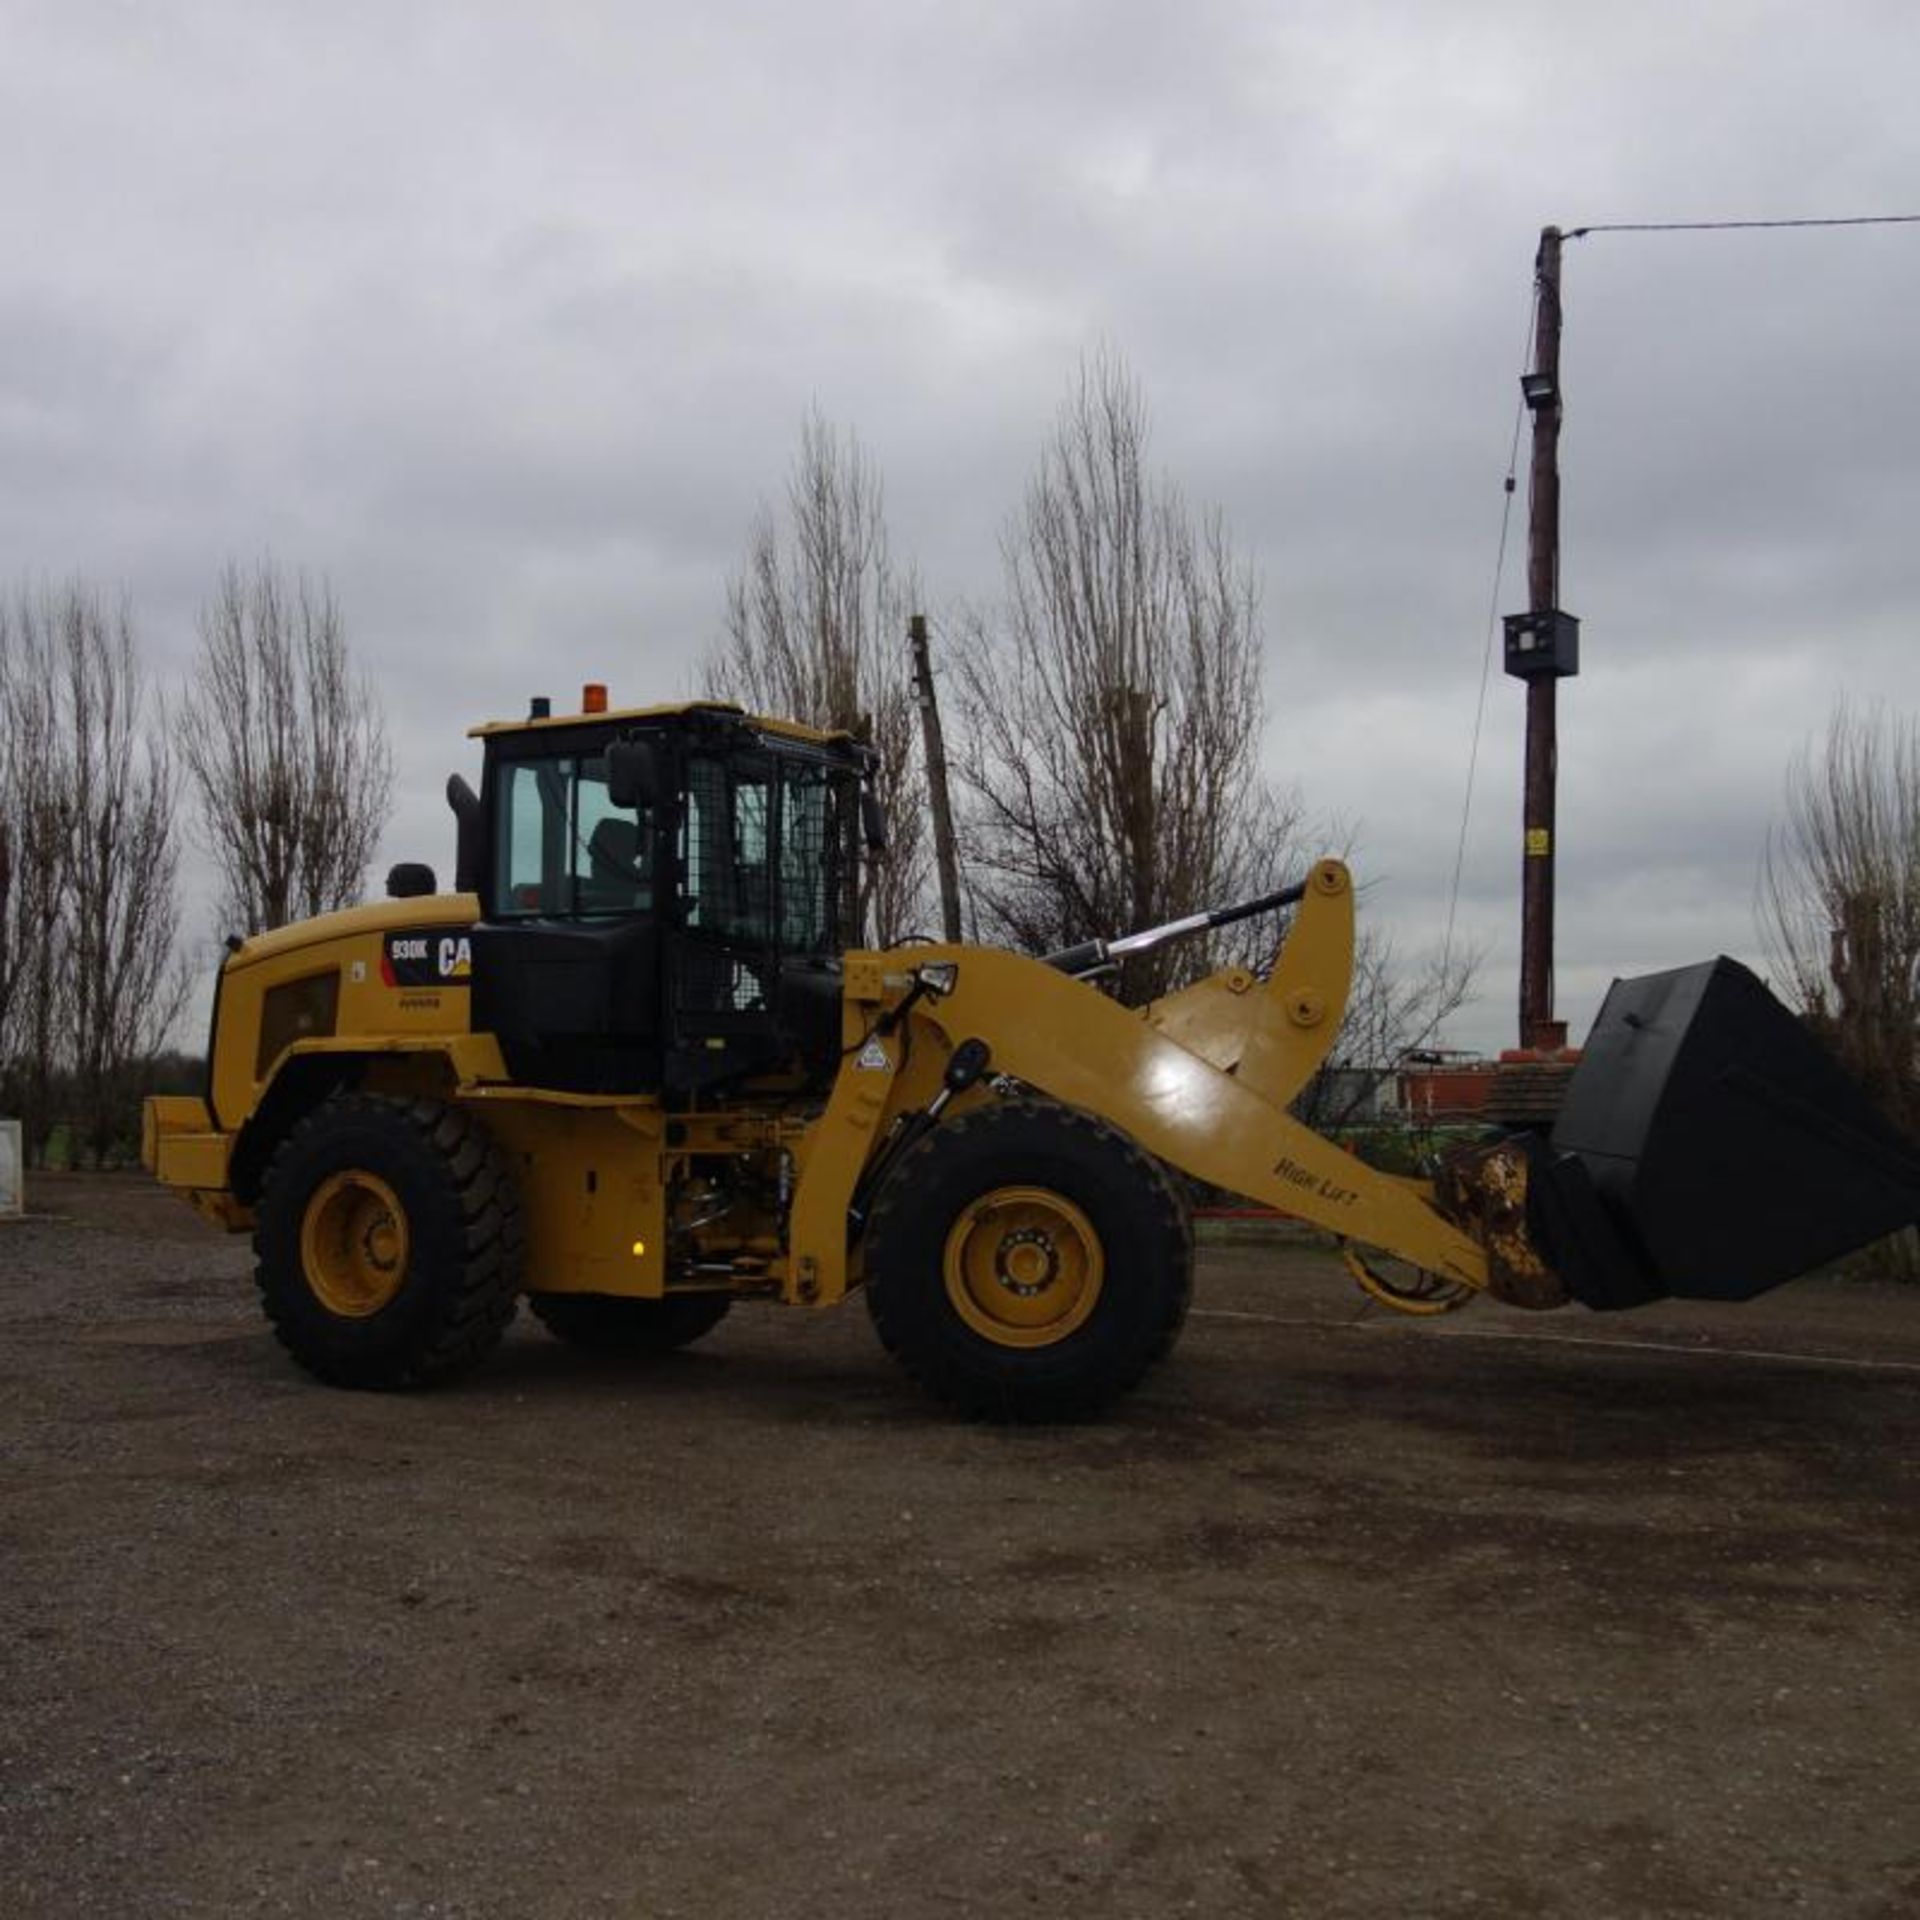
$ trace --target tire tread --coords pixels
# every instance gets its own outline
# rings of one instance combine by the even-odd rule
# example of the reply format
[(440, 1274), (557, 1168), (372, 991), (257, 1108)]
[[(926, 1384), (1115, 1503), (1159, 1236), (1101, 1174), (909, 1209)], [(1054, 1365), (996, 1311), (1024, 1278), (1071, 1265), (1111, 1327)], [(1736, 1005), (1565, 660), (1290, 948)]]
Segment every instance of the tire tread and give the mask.
[[(891, 1174), (875, 1204), (867, 1232), (869, 1308), (880, 1342), (925, 1392), (967, 1417), (1004, 1422), (1072, 1420), (1089, 1417), (1131, 1390), (1172, 1350), (1191, 1306), (1192, 1222), (1160, 1165), (1122, 1131), (1086, 1111), (1027, 1094), (976, 1107), (950, 1121), (917, 1145)], [(1026, 1122), (1038, 1122), (1056, 1131), (1092, 1164), (1101, 1157), (1144, 1199), (1154, 1227), (1168, 1236), (1177, 1253), (1165, 1285), (1151, 1294), (1152, 1322), (1120, 1367), (1075, 1382), (1038, 1387), (1013, 1380), (987, 1383), (944, 1361), (939, 1349), (914, 1335), (911, 1313), (885, 1278), (890, 1239), (921, 1210), (926, 1177), (938, 1163), (995, 1130), (1016, 1129)]]
[[(524, 1217), (502, 1150), (473, 1117), (442, 1101), (351, 1091), (321, 1102), (288, 1132), (268, 1165), (254, 1238), (256, 1286), (278, 1341), (304, 1369), (331, 1384), (377, 1390), (443, 1384), (471, 1371), (498, 1343), (516, 1313), (524, 1260)], [(418, 1320), (420, 1336), (403, 1349), (364, 1358), (343, 1357), (307, 1339), (278, 1271), (271, 1242), (282, 1228), (275, 1190), (315, 1142), (336, 1133), (347, 1139), (388, 1134), (391, 1129), (431, 1157), (448, 1186), (457, 1215), (460, 1259)]]

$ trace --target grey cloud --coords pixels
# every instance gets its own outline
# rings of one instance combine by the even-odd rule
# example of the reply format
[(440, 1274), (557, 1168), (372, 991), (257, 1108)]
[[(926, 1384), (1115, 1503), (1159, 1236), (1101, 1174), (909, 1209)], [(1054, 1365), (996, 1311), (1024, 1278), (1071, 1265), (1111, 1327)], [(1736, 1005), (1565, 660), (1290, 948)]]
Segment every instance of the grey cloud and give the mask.
[[(896, 546), (918, 559), (934, 613), (994, 591), (997, 536), (1080, 350), (1104, 337), (1132, 359), (1155, 410), (1158, 454), (1196, 502), (1219, 502), (1262, 578), (1270, 647), (1268, 763), (1322, 812), (1358, 822), (1367, 911), (1414, 949), (1445, 925), (1535, 235), (1542, 221), (1905, 210), (1920, 137), (1906, 9), (1861, 5), (1837, 24), (1790, 5), (1448, 6), (1091, 5), (952, 12), (875, 5), (650, 7), (68, 8), (14, 24), (0, 87), (0, 214), (12, 243), (0, 308), (0, 552), (10, 576), (80, 570), (130, 590), (162, 673), (190, 656), (195, 609), (223, 558), (264, 553), (330, 573), (393, 718), (403, 784), (388, 853), (446, 856), (439, 780), (468, 754), (463, 724), (599, 677), (642, 699), (687, 690), (756, 503), (777, 494), (807, 405), (856, 427), (885, 468)], [(1912, 622), (1920, 389), (1908, 372), (1920, 229), (1840, 235), (1592, 237), (1567, 248), (1566, 603), (1586, 621), (1587, 672), (1564, 693), (1560, 995), (1577, 1025), (1612, 969), (1752, 945), (1752, 871), (1786, 758), (1840, 689), (1920, 705)], [(1493, 944), (1485, 999), (1455, 1037), (1490, 1044), (1508, 1037), (1518, 851), (1519, 692), (1494, 672), (1458, 923)]]

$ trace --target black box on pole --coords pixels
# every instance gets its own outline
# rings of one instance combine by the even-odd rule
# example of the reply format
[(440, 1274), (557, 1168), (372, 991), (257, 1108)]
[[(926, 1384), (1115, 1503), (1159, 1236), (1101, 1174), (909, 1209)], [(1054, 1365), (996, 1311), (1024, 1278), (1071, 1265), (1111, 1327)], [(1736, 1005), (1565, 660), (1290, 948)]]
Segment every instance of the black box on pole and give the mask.
[(1549, 676), (1558, 678), (1575, 676), (1579, 669), (1579, 619), (1558, 609), (1504, 615), (1505, 642), (1504, 663), (1506, 674), (1525, 679)]

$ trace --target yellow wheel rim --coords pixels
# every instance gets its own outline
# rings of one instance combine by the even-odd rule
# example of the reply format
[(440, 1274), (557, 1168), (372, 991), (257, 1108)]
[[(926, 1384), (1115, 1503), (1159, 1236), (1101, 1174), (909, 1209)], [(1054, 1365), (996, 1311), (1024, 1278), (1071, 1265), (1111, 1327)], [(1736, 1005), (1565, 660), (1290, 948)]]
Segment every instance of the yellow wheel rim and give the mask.
[(1038, 1187), (1013, 1186), (995, 1189), (971, 1203), (954, 1223), (946, 1239), (942, 1270), (948, 1298), (968, 1328), (998, 1345), (1034, 1349), (1061, 1341), (1085, 1323), (1098, 1300), (1104, 1280), (1104, 1255), (1100, 1238), (1083, 1211), (1060, 1194)]
[(313, 1295), (333, 1314), (352, 1318), (367, 1317), (382, 1310), (396, 1296), (407, 1272), (410, 1242), (405, 1212), (392, 1188), (375, 1175), (355, 1168), (334, 1174), (315, 1189), (306, 1206), (301, 1229), (301, 1253), (305, 1277)]

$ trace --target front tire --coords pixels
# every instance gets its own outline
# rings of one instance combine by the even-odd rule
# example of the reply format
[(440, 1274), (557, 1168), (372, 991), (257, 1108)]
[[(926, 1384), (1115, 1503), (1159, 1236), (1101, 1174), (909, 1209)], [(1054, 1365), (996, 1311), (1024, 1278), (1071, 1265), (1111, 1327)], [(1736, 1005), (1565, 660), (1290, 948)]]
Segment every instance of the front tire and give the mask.
[(333, 1385), (377, 1389), (444, 1383), (470, 1370), (497, 1344), (512, 1318), (522, 1280), (524, 1241), (518, 1196), (501, 1152), (473, 1118), (446, 1103), (354, 1093), (332, 1097), (302, 1119), (279, 1148), (264, 1179), (255, 1235), (256, 1279), (264, 1309), (282, 1345), (302, 1368)]
[(551, 1335), (565, 1343), (596, 1352), (635, 1357), (668, 1353), (700, 1339), (724, 1318), (733, 1302), (727, 1293), (691, 1293), (654, 1299), (580, 1293), (535, 1293), (528, 1296), (530, 1310)]
[(872, 1215), (866, 1255), (868, 1305), (882, 1341), (929, 1394), (968, 1416), (1007, 1422), (1061, 1421), (1089, 1417), (1129, 1390), (1169, 1351), (1185, 1317), (1191, 1289), (1192, 1246), (1188, 1217), (1159, 1166), (1119, 1131), (1087, 1114), (1043, 1101), (1021, 1099), (983, 1107), (937, 1129), (890, 1176)]

